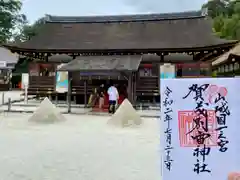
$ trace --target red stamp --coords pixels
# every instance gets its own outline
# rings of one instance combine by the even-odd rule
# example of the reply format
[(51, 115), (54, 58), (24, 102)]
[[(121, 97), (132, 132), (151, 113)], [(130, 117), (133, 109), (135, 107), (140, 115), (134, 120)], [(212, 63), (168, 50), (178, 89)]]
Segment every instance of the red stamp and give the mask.
[(205, 94), (206, 98), (207, 96), (208, 101), (210, 104), (214, 104), (215, 103), (214, 101), (219, 98), (219, 95), (223, 97), (226, 97), (228, 93), (228, 92), (227, 88), (223, 87), (219, 87), (216, 85), (210, 85), (207, 90)]
[(240, 172), (232, 172), (228, 174), (228, 180), (240, 180)]
[[(178, 114), (178, 122), (179, 132), (180, 146), (183, 147), (195, 147), (198, 145), (196, 141), (191, 137), (197, 135), (198, 131), (197, 131), (195, 122), (193, 120), (196, 115), (194, 112), (195, 111), (189, 111), (185, 110), (187, 111), (179, 111)], [(216, 132), (217, 124), (215, 112), (214, 110), (208, 110), (208, 132), (211, 136), (205, 140), (205, 145), (210, 146), (217, 146), (217, 143), (218, 133)]]

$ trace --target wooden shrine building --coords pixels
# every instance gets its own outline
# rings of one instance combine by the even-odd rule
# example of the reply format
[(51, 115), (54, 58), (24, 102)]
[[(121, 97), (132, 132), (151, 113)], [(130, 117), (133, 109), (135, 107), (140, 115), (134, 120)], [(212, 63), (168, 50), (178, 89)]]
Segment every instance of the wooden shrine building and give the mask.
[[(29, 66), (30, 83), (29, 92), (30, 94), (42, 93), (55, 94), (55, 73), (58, 65), (62, 63), (61, 54), (68, 57), (63, 67), (58, 70), (69, 71), (69, 75), (71, 80), (71, 95), (86, 101), (93, 88), (99, 86), (99, 84), (104, 83), (110, 79), (118, 83), (126, 84), (128, 89), (128, 98), (133, 102), (140, 100), (158, 101), (160, 83), (159, 79), (160, 73), (160, 65), (166, 63), (171, 63), (175, 65), (177, 77), (194, 77), (209, 76), (211, 73), (211, 65), (208, 60), (220, 55), (234, 46), (237, 41), (231, 41), (218, 38), (213, 34), (211, 20), (200, 11), (189, 12), (162, 14), (129, 15), (113, 16), (89, 16), (75, 17), (55, 16), (47, 15), (43, 26), (38, 35), (23, 43), (14, 45), (4, 45), (12, 51), (34, 59)], [(43, 73), (42, 69), (47, 69), (49, 73)], [(54, 60), (50, 58), (59, 56)]]
[(215, 75), (216, 76), (220, 77), (222, 76), (229, 77), (240, 76), (240, 43), (237, 43), (232, 49), (216, 58), (214, 60), (212, 63), (213, 68), (212, 68)]

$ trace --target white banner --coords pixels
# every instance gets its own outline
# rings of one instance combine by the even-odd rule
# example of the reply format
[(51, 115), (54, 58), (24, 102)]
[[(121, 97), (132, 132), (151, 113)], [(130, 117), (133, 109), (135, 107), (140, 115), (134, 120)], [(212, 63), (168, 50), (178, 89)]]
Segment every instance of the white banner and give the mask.
[(175, 65), (168, 63), (164, 63), (166, 64), (160, 65), (160, 78), (163, 79), (175, 78), (176, 76), (176, 71), (175, 73), (176, 69), (175, 71)]
[(238, 137), (239, 135), (240, 119), (238, 113), (240, 109), (240, 99), (238, 93), (240, 89), (240, 79), (236, 78), (210, 78), (204, 79), (167, 79), (161, 80), (161, 122), (162, 172), (163, 180), (171, 180), (179, 178), (186, 180), (226, 180), (231, 173), (240, 171), (239, 160), (238, 145), (240, 142)]
[(27, 73), (22, 73), (22, 79), (21, 83), (23, 83), (21, 85), (22, 89), (28, 88), (29, 84), (29, 74)]

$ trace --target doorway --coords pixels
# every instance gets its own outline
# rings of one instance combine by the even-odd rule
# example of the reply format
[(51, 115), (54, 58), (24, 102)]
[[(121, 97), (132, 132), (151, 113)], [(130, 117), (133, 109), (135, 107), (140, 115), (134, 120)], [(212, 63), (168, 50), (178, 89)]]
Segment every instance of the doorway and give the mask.
[[(128, 94), (127, 93), (127, 80), (91, 80), (92, 86), (95, 87), (100, 87), (103, 83), (104, 85), (104, 95), (105, 93), (104, 101), (104, 105), (103, 109), (107, 109), (109, 105), (108, 102), (108, 96), (107, 92), (109, 87), (112, 85), (116, 85), (117, 90), (118, 88), (119, 97), (118, 104), (121, 104), (126, 97), (127, 99)], [(95, 109), (99, 109), (99, 101), (97, 100), (94, 104)]]
[(127, 90), (127, 86), (128, 82), (127, 80), (92, 80), (92, 83), (91, 84), (95, 87), (99, 87), (103, 84), (104, 84), (104, 88), (107, 93), (107, 89), (112, 85), (116, 85), (117, 89), (118, 89), (119, 95), (122, 94), (126, 94)]

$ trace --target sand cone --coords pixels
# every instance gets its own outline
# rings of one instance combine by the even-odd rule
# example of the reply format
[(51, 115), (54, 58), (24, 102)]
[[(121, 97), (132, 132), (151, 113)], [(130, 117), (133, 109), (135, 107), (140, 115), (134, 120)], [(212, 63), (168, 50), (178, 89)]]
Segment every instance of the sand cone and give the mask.
[(108, 122), (108, 124), (110, 124), (122, 127), (133, 126), (140, 125), (142, 124), (142, 120), (140, 116), (133, 107), (131, 103), (130, 103), (128, 99), (125, 99), (119, 107), (115, 113), (110, 119)]
[(30, 116), (29, 122), (44, 123), (53, 123), (62, 121), (66, 120), (64, 116), (60, 113), (54, 104), (46, 97), (41, 103), (37, 109), (31, 117)]

